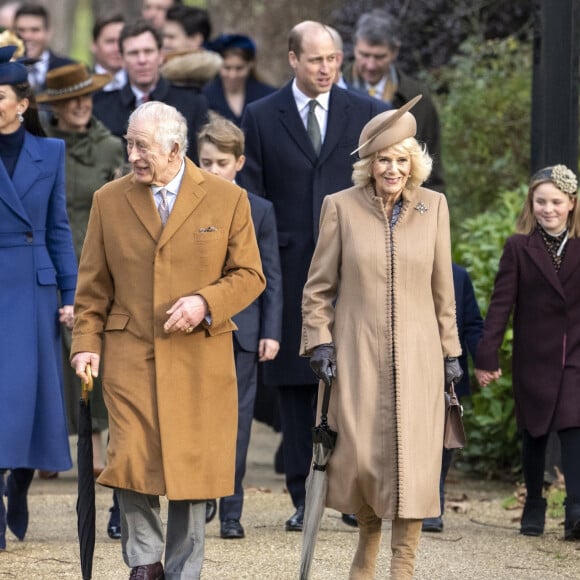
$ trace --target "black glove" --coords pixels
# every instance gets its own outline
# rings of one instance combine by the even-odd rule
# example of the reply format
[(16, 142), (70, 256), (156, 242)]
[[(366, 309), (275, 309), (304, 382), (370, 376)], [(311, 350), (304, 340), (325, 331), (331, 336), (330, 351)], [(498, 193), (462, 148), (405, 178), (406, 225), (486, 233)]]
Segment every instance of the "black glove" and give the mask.
[(310, 359), (310, 366), (319, 379), (325, 382), (328, 386), (336, 375), (336, 359), (334, 345), (332, 344), (323, 344), (315, 347), (312, 352)]
[(445, 382), (445, 386), (451, 385), (451, 382), (457, 383), (461, 380), (463, 376), (463, 372), (460, 365), (458, 358), (454, 357), (446, 357), (444, 361)]

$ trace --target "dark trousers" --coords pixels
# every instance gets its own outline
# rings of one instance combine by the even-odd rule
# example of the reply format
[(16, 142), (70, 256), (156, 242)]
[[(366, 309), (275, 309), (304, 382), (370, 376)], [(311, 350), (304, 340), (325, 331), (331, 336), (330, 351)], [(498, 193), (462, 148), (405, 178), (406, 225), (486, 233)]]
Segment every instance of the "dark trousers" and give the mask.
[(315, 409), (318, 384), (296, 385), (279, 386), (279, 396), (281, 424), (283, 439), (283, 450), (286, 479), (286, 485), (294, 506), (297, 507), (305, 504), (306, 491), (305, 486), (312, 462), (312, 429), (315, 424)]
[(240, 520), (243, 506), (243, 488), (242, 484), (246, 470), (246, 464), (251, 432), (257, 386), (257, 353), (241, 350), (235, 341), (235, 358), (238, 392), (238, 426), (236, 446), (236, 458), (234, 494), (220, 499), (219, 506), (219, 517), (221, 521), (232, 519)]
[[(538, 437), (533, 437), (524, 429), (522, 436), (522, 461), (524, 478), (526, 486), (528, 498), (537, 499), (542, 497), (544, 478), (546, 450), (549, 434)], [(580, 427), (558, 431), (561, 447), (562, 465), (565, 478), (567, 496), (580, 499)]]

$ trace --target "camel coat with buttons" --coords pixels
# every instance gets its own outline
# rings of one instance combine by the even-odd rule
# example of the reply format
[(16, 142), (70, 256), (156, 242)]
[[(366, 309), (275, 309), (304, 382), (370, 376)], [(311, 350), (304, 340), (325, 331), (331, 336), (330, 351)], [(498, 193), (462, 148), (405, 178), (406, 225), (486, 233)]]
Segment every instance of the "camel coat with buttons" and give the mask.
[(316, 345), (333, 342), (336, 348), (337, 374), (332, 387), (329, 412), (329, 425), (338, 432), (337, 445), (329, 461), (327, 505), (345, 513), (355, 513), (366, 503), (382, 518), (421, 518), (440, 515), (439, 483), (443, 437), (444, 401), (443, 357), (461, 354), (456, 327), (448, 210), (445, 196), (423, 188), (403, 192), (403, 206), (395, 227), (390, 229), (381, 199), (375, 196), (371, 188), (354, 187), (324, 198), (320, 234), (304, 291), (301, 355), (308, 356)]
[[(213, 498), (233, 494), (237, 420), (237, 391), (231, 332), (237, 328), (230, 318), (251, 303), (265, 287), (247, 195), (242, 188), (203, 171), (187, 159), (185, 174), (166, 228), (162, 227), (150, 188), (135, 181), (131, 174), (106, 185), (95, 193), (79, 269), (72, 351), (101, 353), (103, 387), (110, 420), (110, 440), (107, 451), (107, 466), (98, 481), (103, 485), (181, 500)], [(191, 334), (163, 332), (168, 310), (179, 298), (197, 293), (204, 297), (210, 307), (211, 323), (203, 322)]]

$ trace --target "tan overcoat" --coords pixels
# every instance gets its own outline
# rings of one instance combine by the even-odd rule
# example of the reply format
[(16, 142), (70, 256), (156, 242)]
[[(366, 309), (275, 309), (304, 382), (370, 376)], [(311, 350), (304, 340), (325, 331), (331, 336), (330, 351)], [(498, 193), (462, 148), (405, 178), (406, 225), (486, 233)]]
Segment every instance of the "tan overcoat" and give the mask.
[[(243, 189), (205, 172), (186, 159), (185, 175), (167, 224), (163, 229), (150, 188), (134, 181), (131, 174), (104, 186), (95, 194), (79, 268), (72, 352), (102, 352), (102, 377), (110, 424), (110, 440), (107, 452), (107, 467), (98, 479), (101, 484), (156, 495), (165, 495), (172, 500), (213, 498), (233, 494), (237, 422), (237, 390), (232, 346), (233, 316), (252, 302), (265, 287), (247, 196)], [(178, 298), (196, 293), (204, 296), (210, 308), (211, 324), (203, 323), (191, 333), (164, 334), (163, 327), (169, 309)]]
[(444, 195), (423, 188), (403, 192), (403, 206), (395, 228), (389, 228), (382, 201), (368, 188), (354, 187), (326, 197), (322, 208), (320, 234), (304, 291), (301, 355), (308, 355), (316, 345), (335, 342), (338, 369), (330, 400), (329, 425), (338, 432), (337, 446), (329, 462), (327, 505), (345, 513), (356, 513), (365, 502), (382, 518), (423, 518), (440, 514), (438, 489), (442, 453), (444, 406), (444, 385), (443, 360), (445, 356), (458, 356), (461, 352), (456, 326), (448, 209)]

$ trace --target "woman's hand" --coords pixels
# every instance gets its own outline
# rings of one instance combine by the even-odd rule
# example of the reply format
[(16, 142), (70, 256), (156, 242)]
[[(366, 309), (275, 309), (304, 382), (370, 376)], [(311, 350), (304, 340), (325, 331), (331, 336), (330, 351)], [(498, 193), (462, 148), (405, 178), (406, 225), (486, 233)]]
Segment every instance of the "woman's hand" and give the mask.
[(333, 344), (323, 344), (315, 347), (310, 358), (310, 366), (318, 378), (322, 380), (326, 385), (330, 385), (333, 378), (336, 377), (336, 358), (334, 346)]
[(59, 310), (59, 322), (65, 325), (68, 329), (72, 329), (74, 325), (74, 318), (73, 305), (63, 305)]
[(488, 371), (479, 369), (475, 369), (475, 373), (478, 383), (481, 387), (485, 387), (489, 385), (489, 383), (498, 379), (502, 376), (502, 372), (500, 368), (495, 371)]

